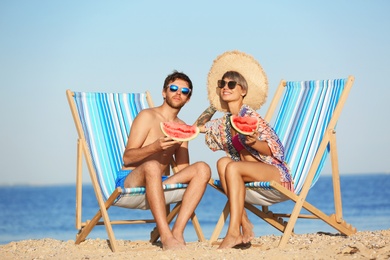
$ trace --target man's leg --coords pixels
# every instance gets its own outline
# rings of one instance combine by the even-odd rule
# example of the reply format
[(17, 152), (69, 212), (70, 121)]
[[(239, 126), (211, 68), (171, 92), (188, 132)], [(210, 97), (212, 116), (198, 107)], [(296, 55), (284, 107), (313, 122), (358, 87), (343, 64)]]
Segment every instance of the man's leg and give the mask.
[(175, 239), (171, 231), (167, 222), (166, 215), (166, 208), (165, 199), (162, 186), (161, 174), (160, 165), (157, 161), (148, 161), (143, 164), (132, 171), (126, 179), (125, 182), (125, 187), (145, 186), (146, 190), (146, 198), (150, 206), (150, 209), (156, 222), (157, 228), (159, 232), (162, 245), (164, 250), (173, 249), (178, 249), (183, 248), (184, 245)]
[(181, 171), (177, 173), (168, 179), (165, 183), (188, 183), (188, 186), (184, 194), (182, 201), (182, 205), (174, 225), (172, 232), (175, 238), (181, 242), (185, 243), (183, 235), (184, 231), (189, 219), (195, 210), (201, 199), (205, 191), (208, 182), (211, 177), (211, 169), (206, 163), (202, 162), (197, 162), (187, 167)]

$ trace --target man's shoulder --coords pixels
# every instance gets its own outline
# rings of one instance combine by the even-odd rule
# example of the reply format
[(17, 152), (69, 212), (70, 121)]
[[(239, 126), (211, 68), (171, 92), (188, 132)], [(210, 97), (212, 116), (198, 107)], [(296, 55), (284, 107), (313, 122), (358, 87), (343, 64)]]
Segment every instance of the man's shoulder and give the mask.
[(159, 112), (155, 109), (157, 108), (147, 108), (142, 110), (138, 113), (137, 118), (139, 120), (145, 121), (146, 120), (154, 120), (159, 117)]
[(155, 108), (146, 108), (142, 110), (138, 113), (138, 116), (149, 116), (147, 115), (151, 116), (155, 114), (156, 113)]

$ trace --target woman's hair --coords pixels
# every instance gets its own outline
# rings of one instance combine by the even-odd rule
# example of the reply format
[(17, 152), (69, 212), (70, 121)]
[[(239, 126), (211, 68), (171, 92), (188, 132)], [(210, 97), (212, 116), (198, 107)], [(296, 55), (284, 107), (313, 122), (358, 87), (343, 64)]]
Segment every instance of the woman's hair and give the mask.
[(248, 91), (248, 86), (247, 82), (243, 76), (238, 72), (234, 71), (227, 71), (222, 77), (222, 79), (227, 78), (231, 79), (232, 80), (237, 82), (237, 84), (241, 86), (243, 90), (247, 93)]

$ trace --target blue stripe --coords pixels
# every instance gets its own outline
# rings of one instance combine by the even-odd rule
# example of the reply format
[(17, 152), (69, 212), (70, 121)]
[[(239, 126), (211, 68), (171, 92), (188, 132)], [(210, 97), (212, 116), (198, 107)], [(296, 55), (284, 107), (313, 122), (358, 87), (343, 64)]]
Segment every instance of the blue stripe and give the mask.
[[(285, 148), (285, 158), (290, 168), (294, 180), (295, 192), (299, 193), (303, 185), (305, 179), (309, 171), (322, 139), (326, 133), (326, 130), (346, 83), (346, 79), (335, 79), (337, 80), (297, 81), (292, 81), (286, 82), (285, 91), (284, 95), (281, 100), (281, 104), (275, 120), (274, 128)], [(329, 144), (319, 165), (312, 183), (312, 187), (317, 180), (322, 170), (329, 152)], [(254, 182), (245, 184), (247, 187), (266, 188), (268, 183), (260, 183)], [(217, 181), (215, 185), (221, 185)]]
[[(347, 79), (335, 79), (337, 80), (297, 81), (292, 81), (286, 82), (285, 91), (284, 95), (281, 100), (281, 104), (275, 120), (274, 128), (285, 148), (285, 158), (291, 170), (294, 182), (296, 192), (299, 193), (302, 187), (304, 181), (311, 166), (322, 139), (326, 133), (326, 130), (345, 85)], [(313, 186), (318, 178), (326, 161), (329, 150), (329, 146), (323, 155), (312, 184)]]
[(123, 164), (122, 158), (125, 147), (132, 122), (139, 112), (147, 107), (146, 96), (144, 93), (130, 94), (132, 93), (92, 93), (74, 92), (74, 99), (79, 115), (87, 144), (92, 156), (93, 163), (103, 195), (107, 199), (111, 194), (115, 188), (116, 175)]

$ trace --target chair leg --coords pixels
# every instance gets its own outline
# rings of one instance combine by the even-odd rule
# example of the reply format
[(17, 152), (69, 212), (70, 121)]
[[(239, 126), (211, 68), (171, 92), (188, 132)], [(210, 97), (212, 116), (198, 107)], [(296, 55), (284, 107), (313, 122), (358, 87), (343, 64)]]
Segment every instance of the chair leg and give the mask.
[(279, 248), (283, 248), (287, 245), (289, 237), (290, 237), (293, 232), (294, 227), (304, 204), (308, 193), (308, 189), (303, 189), (305, 188), (304, 186), (301, 193), (298, 198), (295, 202), (295, 205), (292, 212), (289, 220), (283, 234), (278, 246)]
[(200, 242), (204, 242), (205, 240), (205, 238), (199, 222), (197, 217), (195, 213), (196, 212), (194, 212), (191, 217), (191, 220), (193, 224), (195, 231)]
[(341, 189), (340, 186), (340, 177), (338, 163), (338, 157), (336, 141), (336, 132), (333, 130), (331, 130), (330, 137), (330, 144), (329, 142), (330, 148), (331, 163), (332, 169), (332, 176), (333, 186), (334, 198), (335, 214), (336, 220), (338, 223), (342, 223), (343, 214), (342, 209)]
[(230, 212), (230, 210), (229, 203), (227, 202), (219, 219), (215, 227), (210, 239), (210, 244), (216, 241), (221, 232), (223, 227)]
[[(265, 212), (259, 209), (253, 205), (249, 203), (245, 203), (245, 208), (246, 208), (269, 224), (277, 229), (282, 232), (284, 232), (285, 229), (287, 224), (282, 218), (275, 216), (274, 215), (271, 211)], [(263, 207), (267, 209), (269, 208), (267, 207)]]
[(104, 223), (109, 239), (112, 251), (114, 252), (117, 250), (116, 241), (112, 228), (112, 226), (110, 220), (108, 216), (107, 210), (122, 191), (118, 187), (110, 196), (107, 201), (103, 204), (103, 202), (101, 203), (105, 206), (103, 208), (100, 202), (99, 204), (100, 208), (91, 221), (90, 221), (84, 226), (76, 237), (75, 245), (76, 244), (80, 244), (89, 234), (96, 225), (101, 218), (103, 217)]

